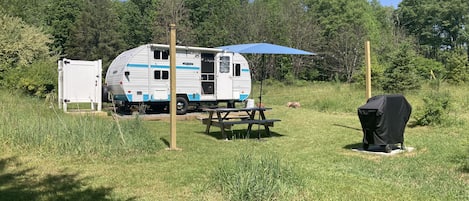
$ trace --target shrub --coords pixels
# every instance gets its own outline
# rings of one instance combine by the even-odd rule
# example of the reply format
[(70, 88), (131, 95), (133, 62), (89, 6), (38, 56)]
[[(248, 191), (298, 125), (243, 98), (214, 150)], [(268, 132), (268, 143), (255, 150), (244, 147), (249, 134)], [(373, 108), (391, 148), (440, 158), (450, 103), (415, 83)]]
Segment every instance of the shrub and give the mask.
[(439, 125), (443, 123), (447, 120), (450, 108), (450, 97), (449, 93), (433, 92), (431, 94), (423, 98), (424, 103), (423, 110), (421, 114), (416, 115), (416, 124), (421, 126), (434, 125)]
[(264, 157), (259, 160), (247, 155), (243, 155), (231, 163), (226, 163), (221, 166), (216, 168), (212, 177), (214, 180), (215, 186), (219, 186), (223, 195), (228, 200), (236, 201), (255, 200), (289, 200), (290, 193), (295, 192), (302, 184), (300, 178), (295, 175), (290, 168), (281, 165), (279, 159), (271, 156), (269, 157)]
[(394, 57), (392, 64), (388, 67), (384, 73), (385, 79), (383, 85), (383, 90), (390, 92), (397, 92), (402, 93), (403, 91), (410, 90), (419, 89), (420, 87), (421, 78), (418, 74), (415, 62), (415, 58), (416, 54), (408, 45), (403, 45)]
[(22, 67), (18, 67), (10, 70), (5, 74), (5, 78), (4, 83), (7, 88), (12, 89), (18, 89), (27, 94), (36, 96), (44, 98), (48, 94), (54, 91), (57, 87), (57, 66), (56, 62), (51, 59), (46, 60), (41, 60), (34, 63), (29, 66)]

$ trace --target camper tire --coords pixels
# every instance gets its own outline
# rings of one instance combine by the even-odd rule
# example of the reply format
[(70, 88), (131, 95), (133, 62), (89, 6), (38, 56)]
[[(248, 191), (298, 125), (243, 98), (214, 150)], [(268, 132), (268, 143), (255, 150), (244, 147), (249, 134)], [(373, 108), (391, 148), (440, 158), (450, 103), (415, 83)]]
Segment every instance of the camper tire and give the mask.
[(176, 114), (179, 115), (183, 115), (187, 113), (188, 106), (188, 102), (186, 98), (182, 97), (177, 97), (176, 102)]

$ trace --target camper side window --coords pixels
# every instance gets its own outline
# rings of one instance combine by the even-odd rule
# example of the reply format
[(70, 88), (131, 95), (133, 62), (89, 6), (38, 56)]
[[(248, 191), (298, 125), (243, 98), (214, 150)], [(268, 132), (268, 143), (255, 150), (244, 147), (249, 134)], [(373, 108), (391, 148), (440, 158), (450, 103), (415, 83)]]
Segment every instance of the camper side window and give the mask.
[(154, 59), (157, 59), (168, 60), (169, 56), (169, 52), (168, 50), (162, 51), (158, 50), (154, 50)]
[(154, 70), (154, 79), (161, 79), (161, 71), (156, 70), (155, 72)]
[(161, 59), (161, 51), (157, 50), (155, 50), (154, 53), (154, 59)]
[(165, 80), (169, 79), (169, 71), (165, 71), (155, 70), (154, 73), (154, 78), (155, 80), (159, 80), (161, 79)]
[(162, 54), (162, 59), (164, 60), (168, 60), (169, 55), (169, 51), (167, 50), (165, 51), (163, 51)]
[(223, 56), (221, 57), (220, 58), (220, 73), (229, 73), (230, 71), (230, 57), (228, 56)]
[(241, 65), (239, 64), (235, 64), (234, 67), (233, 76), (240, 76), (241, 74)]
[(169, 71), (162, 71), (162, 79), (166, 79), (165, 80), (169, 79)]

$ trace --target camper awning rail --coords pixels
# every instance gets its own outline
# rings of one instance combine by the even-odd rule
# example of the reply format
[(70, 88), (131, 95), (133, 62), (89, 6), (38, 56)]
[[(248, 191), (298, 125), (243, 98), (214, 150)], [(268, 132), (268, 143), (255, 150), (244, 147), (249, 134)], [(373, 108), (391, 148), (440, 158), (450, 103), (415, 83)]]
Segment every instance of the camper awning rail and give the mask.
[[(212, 48), (199, 47), (185, 46), (176, 46), (176, 49), (179, 50), (190, 50), (206, 52), (220, 52), (224, 51), (222, 49)], [(152, 49), (156, 49), (160, 48), (165, 49), (169, 49), (169, 45), (161, 44), (149, 44), (149, 45)]]

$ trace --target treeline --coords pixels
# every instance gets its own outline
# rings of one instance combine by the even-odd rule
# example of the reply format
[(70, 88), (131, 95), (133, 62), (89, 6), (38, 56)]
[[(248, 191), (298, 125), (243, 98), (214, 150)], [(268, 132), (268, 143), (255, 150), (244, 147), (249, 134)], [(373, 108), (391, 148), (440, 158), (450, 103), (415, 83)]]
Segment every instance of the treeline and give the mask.
[[(102, 59), (106, 70), (112, 60), (122, 51), (147, 43), (168, 43), (168, 25), (174, 22), (177, 26), (177, 40), (180, 45), (211, 47), (243, 43), (268, 42), (315, 52), (318, 56), (298, 56), (282, 55), (268, 56), (265, 65), (267, 78), (290, 82), (298, 80), (321, 81), (363, 82), (364, 54), (364, 44), (368, 39), (372, 45), (373, 86), (390, 91), (399, 91), (418, 88), (425, 79), (443, 79), (457, 84), (469, 81), (468, 53), (469, 31), (469, 2), (464, 0), (403, 0), (397, 9), (381, 6), (377, 0), (169, 0), (1, 0), (0, 5), (0, 86), (6, 88), (17, 88), (42, 96), (54, 90), (56, 83), (56, 60), (61, 57), (73, 59), (90, 60)], [(254, 79), (261, 79), (259, 71), (261, 60), (259, 55), (248, 55)]]

